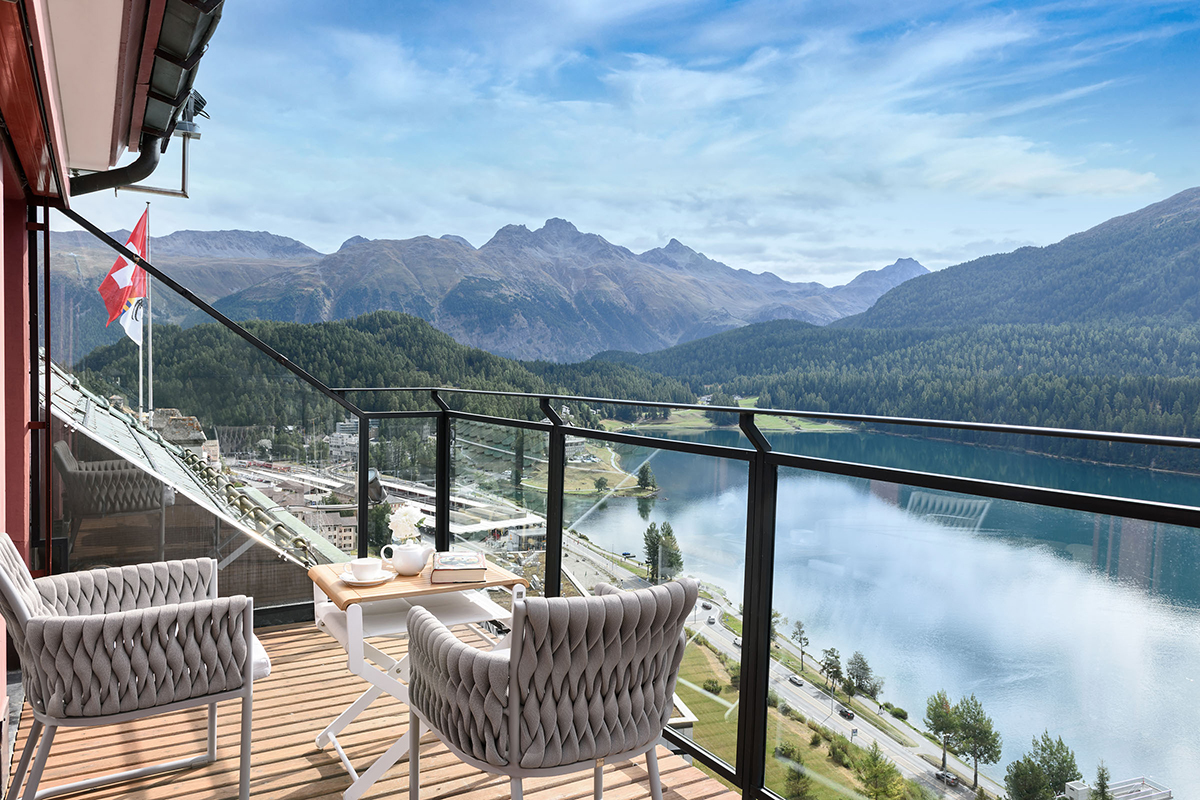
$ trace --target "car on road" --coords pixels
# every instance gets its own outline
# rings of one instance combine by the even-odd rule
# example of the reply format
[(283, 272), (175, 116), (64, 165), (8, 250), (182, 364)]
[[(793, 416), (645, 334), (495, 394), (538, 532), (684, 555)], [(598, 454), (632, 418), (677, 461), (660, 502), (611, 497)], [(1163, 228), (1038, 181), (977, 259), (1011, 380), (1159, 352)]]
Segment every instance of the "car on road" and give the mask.
[(742, 644), (742, 641), (740, 637), (734, 637), (733, 642), (733, 646), (740, 648)]
[(710, 602), (706, 601), (702, 601), (701, 605), (702, 609), (708, 610), (712, 608), (712, 604)]
[(716, 623), (716, 619), (715, 616), (710, 615), (707, 620), (707, 623), (711, 625)]
[(803, 686), (803, 681), (797, 675), (793, 674), (788, 677), (789, 683), (796, 686)]
[(839, 706), (838, 709), (839, 714), (846, 719), (851, 720), (855, 719), (855, 715), (853, 711), (843, 706)]
[(955, 774), (945, 770), (940, 770), (934, 773), (936, 779), (943, 782), (948, 786), (957, 786), (959, 782), (958, 778)]
[(631, 558), (633, 555), (630, 551), (625, 551), (621, 553), (622, 557), (627, 558)]

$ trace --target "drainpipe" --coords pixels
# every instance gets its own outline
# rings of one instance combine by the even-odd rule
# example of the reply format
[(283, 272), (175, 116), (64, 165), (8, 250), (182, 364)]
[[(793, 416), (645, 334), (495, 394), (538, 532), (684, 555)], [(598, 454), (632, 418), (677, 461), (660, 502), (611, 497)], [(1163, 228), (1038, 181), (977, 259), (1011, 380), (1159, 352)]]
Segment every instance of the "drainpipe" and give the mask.
[(132, 184), (143, 180), (153, 173), (160, 161), (162, 137), (143, 133), (140, 140), (139, 156), (136, 160), (125, 166), (109, 170), (78, 175), (70, 179), (70, 193), (73, 197), (101, 190)]

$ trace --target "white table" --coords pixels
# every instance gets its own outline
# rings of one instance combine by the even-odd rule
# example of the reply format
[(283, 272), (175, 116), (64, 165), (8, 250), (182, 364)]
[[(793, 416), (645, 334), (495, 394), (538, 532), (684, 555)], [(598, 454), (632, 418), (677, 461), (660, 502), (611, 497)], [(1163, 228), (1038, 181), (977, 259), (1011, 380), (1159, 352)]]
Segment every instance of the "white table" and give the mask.
[[(349, 670), (369, 683), (369, 688), (317, 736), (316, 743), (320, 749), (331, 743), (354, 782), (343, 795), (344, 800), (356, 800), (406, 754), (410, 742), (407, 731), (360, 775), (350, 762), (336, 736), (385, 693), (407, 704), (407, 655), (397, 660), (366, 641), (371, 638), (404, 636), (407, 631), (407, 613), (414, 606), (425, 606), (446, 626), (498, 621), (511, 625), (511, 613), (491, 600), (481, 589), (495, 587), (523, 590), (528, 583), (523, 579), (488, 562), (485, 581), (460, 584), (431, 584), (429, 564), (418, 576), (396, 578), (375, 587), (352, 587), (338, 578), (344, 565), (321, 565), (308, 570), (314, 586), (314, 609), (317, 628), (332, 636), (347, 652)], [(499, 642), (493, 647), (504, 647), (506, 642)]]

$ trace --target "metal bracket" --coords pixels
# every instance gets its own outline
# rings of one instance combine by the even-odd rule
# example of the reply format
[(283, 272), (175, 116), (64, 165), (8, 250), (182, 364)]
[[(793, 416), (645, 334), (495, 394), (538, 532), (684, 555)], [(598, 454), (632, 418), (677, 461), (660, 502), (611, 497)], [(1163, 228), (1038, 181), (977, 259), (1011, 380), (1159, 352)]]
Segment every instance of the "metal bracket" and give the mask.
[(757, 426), (755, 422), (753, 412), (739, 412), (739, 427), (747, 438), (759, 453), (768, 453), (772, 451), (771, 445)]
[(554, 426), (559, 426), (565, 425), (562, 419), (552, 406), (549, 399), (544, 397), (539, 399), (539, 404), (540, 408)]

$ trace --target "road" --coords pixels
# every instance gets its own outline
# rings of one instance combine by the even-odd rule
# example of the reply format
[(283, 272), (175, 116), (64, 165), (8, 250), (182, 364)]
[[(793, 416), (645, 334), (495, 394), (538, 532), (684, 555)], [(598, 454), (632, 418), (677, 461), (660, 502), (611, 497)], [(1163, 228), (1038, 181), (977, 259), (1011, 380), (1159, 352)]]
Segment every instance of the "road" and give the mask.
[[(968, 779), (956, 787), (948, 787), (935, 779), (936, 768), (923, 758), (923, 754), (940, 762), (941, 748), (897, 719), (894, 725), (917, 744), (912, 747), (902, 744), (861, 716), (849, 721), (837, 713), (838, 705), (822, 687), (814, 686), (805, 681), (803, 686), (797, 687), (788, 681), (792, 673), (774, 660), (771, 665), (771, 687), (783, 701), (813, 720), (867, 748), (876, 741), (886, 756), (895, 763), (904, 777), (913, 779), (938, 794), (965, 800), (975, 794), (969, 785), (972, 767), (950, 754), (951, 769)], [(564, 568), (588, 591), (598, 582), (608, 582), (627, 589), (645, 587), (647, 582), (628, 568), (626, 560), (618, 554), (603, 554), (576, 537), (564, 536)], [(740, 659), (740, 648), (734, 645), (735, 634), (721, 623), (721, 612), (737, 617), (737, 610), (715, 600), (707, 600), (714, 608), (704, 610), (698, 601), (689, 625), (691, 631), (702, 633), (717, 650), (735, 659)], [(1004, 787), (981, 774), (979, 783), (996, 797), (1004, 795)], [(789, 641), (780, 644), (799, 658), (798, 649)], [(707, 622), (709, 615), (715, 618), (714, 625)]]
[[(958, 798), (972, 797), (975, 793), (969, 786), (973, 768), (952, 755), (948, 756), (951, 769), (968, 779), (957, 787), (947, 787), (933, 777), (937, 769), (922, 757), (924, 753), (940, 762), (942, 749), (911, 728), (903, 732), (916, 743), (915, 747), (908, 747), (860, 716), (852, 720), (843, 719), (837, 712), (838, 703), (821, 687), (811, 685), (806, 679), (799, 688), (789, 682), (792, 672), (777, 662), (772, 661), (770, 686), (782, 700), (811, 719), (848, 738), (860, 746), (869, 747), (876, 741), (886, 756), (895, 763), (904, 777), (913, 779), (937, 793)], [(734, 610), (714, 600), (712, 611), (701, 610), (701, 615), (713, 615), (717, 624), (702, 623), (703, 633), (722, 653), (740, 659), (740, 649), (733, 646), (735, 634), (720, 622), (722, 612), (737, 616)], [(980, 785), (997, 798), (1005, 793), (1004, 787), (980, 773)], [(800, 652), (789, 642), (780, 642), (798, 658)], [(895, 726), (902, 731), (906, 726), (897, 719)]]

